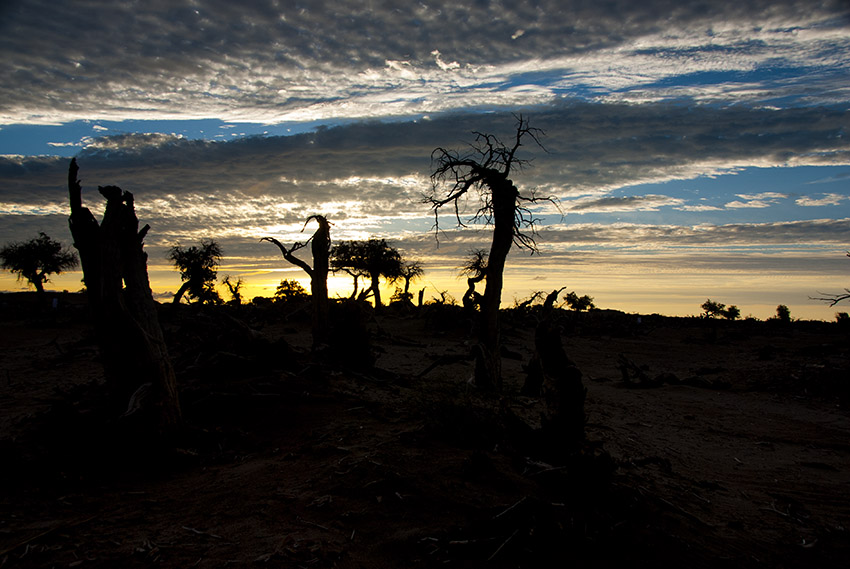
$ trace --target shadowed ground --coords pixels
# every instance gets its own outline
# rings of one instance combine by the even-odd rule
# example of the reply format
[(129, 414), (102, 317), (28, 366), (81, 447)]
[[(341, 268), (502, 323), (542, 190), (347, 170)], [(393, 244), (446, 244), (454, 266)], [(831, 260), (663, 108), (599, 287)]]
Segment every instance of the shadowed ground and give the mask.
[[(389, 309), (367, 324), (377, 356), (376, 370), (354, 372), (328, 362), (310, 363), (310, 310), (279, 306), (207, 309), (162, 306), (161, 317), (177, 372), (188, 429), (175, 451), (149, 459), (149, 451), (119, 438), (120, 422), (101, 429), (97, 383), (102, 375), (92, 334), (78, 319), (84, 312), (75, 296), (65, 297), (55, 315), (19, 310), (27, 295), (5, 295), (0, 348), (0, 454), (5, 488), (0, 501), (0, 561), (4, 566), (165, 567), (281, 566), (286, 567), (539, 567), (579, 558), (591, 566), (684, 567), (845, 567), (849, 559), (850, 416), (848, 412), (848, 331), (827, 323), (717, 322), (628, 315), (605, 312), (562, 316), (566, 351), (585, 375), (589, 439), (597, 443), (590, 476), (548, 462), (524, 445), (531, 428), (539, 426), (542, 401), (518, 395), (533, 346), (532, 318), (516, 314), (505, 316), (504, 397), (484, 396), (469, 387), (468, 324), (457, 312), (436, 308), (424, 313)], [(615, 471), (604, 478), (607, 452)]]

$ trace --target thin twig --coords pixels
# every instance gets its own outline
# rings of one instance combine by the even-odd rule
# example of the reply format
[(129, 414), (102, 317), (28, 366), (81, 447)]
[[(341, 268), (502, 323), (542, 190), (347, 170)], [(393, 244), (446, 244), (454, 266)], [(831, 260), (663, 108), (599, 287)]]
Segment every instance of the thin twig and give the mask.
[(488, 559), (488, 561), (493, 560), (514, 536), (519, 532), (519, 528), (518, 528), (498, 547)]
[(524, 496), (519, 500), (500, 513), (496, 515), (493, 519), (498, 519), (514, 509), (521, 504), (527, 500), (528, 496)]
[(183, 530), (189, 531), (196, 534), (201, 535), (209, 536), (218, 539), (223, 539), (221, 536), (211, 533), (199, 530), (198, 529), (186, 526), (181, 526)]
[(296, 517), (298, 518), (296, 519), (302, 523), (316, 527), (326, 531), (331, 531), (330, 528), (324, 526), (317, 523), (306, 520), (300, 517)]

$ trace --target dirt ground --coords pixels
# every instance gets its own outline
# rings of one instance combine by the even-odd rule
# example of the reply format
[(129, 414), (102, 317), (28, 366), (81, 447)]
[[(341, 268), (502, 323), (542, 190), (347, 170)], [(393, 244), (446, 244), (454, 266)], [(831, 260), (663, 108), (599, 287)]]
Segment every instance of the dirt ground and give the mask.
[[(365, 313), (350, 354), (335, 352), (311, 359), (308, 310), (292, 306), (198, 308), (162, 306), (161, 318), (178, 375), (186, 429), (171, 450), (153, 450), (125, 434), (119, 414), (105, 408), (98, 353), (81, 298), (64, 295), (57, 310), (38, 311), (27, 295), (3, 295), (0, 322), (0, 567), (561, 567), (577, 561), (590, 567), (849, 567), (850, 556), (850, 330), (835, 323), (732, 322), (631, 315), (606, 311), (562, 314), (563, 343), (587, 386), (587, 444), (578, 458), (559, 464), (545, 448), (527, 444), (540, 426), (542, 401), (519, 395), (533, 346), (534, 312), (503, 314), (503, 394), (482, 394), (470, 385), (469, 322), (457, 308), (387, 309), (380, 314)], [(349, 365), (366, 351), (377, 357), (374, 368)]]

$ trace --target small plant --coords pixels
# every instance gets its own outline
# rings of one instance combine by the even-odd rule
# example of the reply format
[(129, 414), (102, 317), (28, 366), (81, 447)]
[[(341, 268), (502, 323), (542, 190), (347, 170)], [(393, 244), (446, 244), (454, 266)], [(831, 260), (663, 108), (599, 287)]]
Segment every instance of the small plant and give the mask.
[(776, 309), (776, 320), (787, 323), (791, 321), (790, 310), (786, 305), (779, 304)]
[(574, 292), (570, 292), (565, 295), (565, 301), (567, 305), (572, 310), (580, 312), (587, 310), (591, 310), (595, 308), (592, 297), (585, 295), (580, 297)]
[(394, 304), (398, 303), (405, 304), (412, 304), (413, 295), (409, 292), (405, 292), (401, 287), (395, 287), (395, 290), (393, 294), (390, 299), (390, 304)]

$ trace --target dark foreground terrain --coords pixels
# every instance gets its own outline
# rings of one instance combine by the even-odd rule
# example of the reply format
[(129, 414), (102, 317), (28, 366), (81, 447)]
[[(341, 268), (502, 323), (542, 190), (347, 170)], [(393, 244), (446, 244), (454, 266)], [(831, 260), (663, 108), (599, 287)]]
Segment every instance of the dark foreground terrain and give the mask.
[[(0, 567), (564, 567), (576, 560), (589, 567), (849, 567), (850, 559), (850, 331), (836, 323), (721, 322), (604, 312), (561, 315), (564, 346), (582, 372), (587, 389), (588, 445), (567, 464), (553, 459), (550, 447), (528, 444), (539, 426), (542, 401), (518, 395), (533, 348), (534, 313), (505, 313), (503, 326), (505, 391), (501, 396), (481, 394), (469, 386), (469, 323), (455, 307), (391, 308), (378, 315), (363, 313), (364, 330), (351, 336), (350, 346), (311, 361), (308, 311), (299, 306), (161, 307), (161, 317), (178, 375), (186, 427), (172, 450), (155, 450), (125, 433), (122, 419), (104, 411), (98, 353), (79, 297), (65, 296), (57, 311), (36, 311), (28, 295), (3, 295), (0, 329)], [(368, 331), (375, 368), (352, 365), (368, 349)]]

